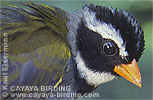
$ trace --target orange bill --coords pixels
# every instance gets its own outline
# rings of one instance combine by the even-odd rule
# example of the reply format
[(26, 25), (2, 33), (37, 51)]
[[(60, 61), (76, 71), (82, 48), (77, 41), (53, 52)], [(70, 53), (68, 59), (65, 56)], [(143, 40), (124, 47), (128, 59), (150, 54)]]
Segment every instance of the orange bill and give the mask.
[(141, 76), (138, 65), (135, 59), (132, 59), (134, 60), (130, 63), (132, 64), (123, 64), (115, 66), (114, 71), (115, 72), (127, 80), (131, 82), (141, 88)]

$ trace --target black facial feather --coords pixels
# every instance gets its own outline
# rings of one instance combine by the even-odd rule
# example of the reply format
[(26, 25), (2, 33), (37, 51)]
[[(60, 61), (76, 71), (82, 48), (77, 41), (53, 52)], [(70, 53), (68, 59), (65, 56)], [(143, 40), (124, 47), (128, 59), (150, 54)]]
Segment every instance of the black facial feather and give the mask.
[(144, 35), (142, 30), (141, 27), (138, 22), (134, 17), (133, 15), (124, 11), (111, 8), (99, 6), (96, 6), (92, 4), (88, 5), (90, 6), (86, 5), (91, 11), (92, 11), (96, 13), (96, 17), (98, 21), (99, 19), (102, 23), (104, 22), (108, 24), (112, 24), (112, 25), (117, 31), (119, 28), (119, 31), (123, 39), (124, 43), (126, 43), (126, 51), (128, 52), (129, 56), (127, 58), (130, 63), (134, 58), (138, 61), (144, 50)]
[[(103, 72), (103, 71), (108, 72), (113, 72), (113, 69), (115, 65), (119, 65), (119, 64), (123, 63), (120, 57), (119, 58), (119, 53), (117, 45), (114, 42), (114, 41), (107, 39), (102, 38), (98, 33), (93, 32), (93, 31), (88, 29), (84, 24), (85, 23), (81, 22), (77, 31), (77, 44), (76, 42), (79, 51), (84, 61), (86, 66), (87, 66), (94, 71), (98, 71)], [(115, 45), (117, 49), (117, 53), (116, 54), (112, 56), (108, 56), (104, 53), (102, 49), (103, 49), (104, 42), (105, 44), (106, 42), (110, 42)]]
[[(76, 63), (74, 63), (72, 64), (76, 67), (74, 67), (75, 72), (74, 77), (75, 75), (75, 81), (76, 79), (75, 84), (75, 88), (77, 89), (77, 93), (81, 93), (82, 96), (84, 93), (89, 93), (93, 91), (95, 89), (97, 89), (95, 87), (88, 84), (87, 83), (85, 79), (84, 78), (80, 78), (79, 73), (77, 69), (77, 67)], [(71, 59), (75, 62), (73, 58)], [(78, 80), (79, 80), (79, 81), (78, 82)]]

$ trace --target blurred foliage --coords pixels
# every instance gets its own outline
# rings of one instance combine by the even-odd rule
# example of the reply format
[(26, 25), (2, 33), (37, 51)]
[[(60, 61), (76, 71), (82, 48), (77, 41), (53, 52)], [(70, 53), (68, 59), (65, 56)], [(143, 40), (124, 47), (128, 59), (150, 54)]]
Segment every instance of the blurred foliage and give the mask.
[[(152, 33), (153, 25), (152, 27), (153, 22), (152, 17), (152, 12), (153, 6), (152, 8), (153, 1), (145, 0), (144, 1), (132, 0), (126, 1), (128, 0), (118, 0), (120, 1), (114, 0), (100, 0), (96, 1), (92, 0), (93, 1), (88, 0), (84, 2), (82, 1), (73, 0), (69, 1), (59, 0), (61, 1), (51, 0), (47, 1), (31, 0), (11, 0), (7, 1), (3, 0), (1, 2), (1, 6), (6, 6), (10, 4), (14, 4), (17, 5), (15, 1), (36, 1), (34, 2), (42, 3), (47, 5), (51, 4), (63, 9), (69, 12), (72, 12), (76, 10), (76, 9), (80, 9), (83, 4), (87, 3), (87, 4), (91, 3), (115, 8), (122, 9), (131, 13), (136, 17), (141, 25), (145, 35), (145, 49), (144, 53), (141, 58), (139, 62), (139, 65), (142, 76), (142, 88), (139, 88), (122, 78), (120, 78), (116, 79), (111, 82), (104, 84), (98, 87), (94, 92), (99, 93), (101, 97), (96, 99), (146, 99), (151, 99), (153, 95), (152, 78), (152, 64), (153, 60), (152, 59), (153, 55), (152, 51), (153, 47), (152, 43), (153, 31)], [(91, 98), (82, 98), (85, 99), (93, 99)]]

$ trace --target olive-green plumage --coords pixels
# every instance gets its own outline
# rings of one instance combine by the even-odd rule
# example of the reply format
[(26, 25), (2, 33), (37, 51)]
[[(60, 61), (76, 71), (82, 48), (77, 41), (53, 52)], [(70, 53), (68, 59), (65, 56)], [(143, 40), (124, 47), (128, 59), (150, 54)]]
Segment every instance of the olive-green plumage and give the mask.
[[(0, 28), (1, 42), (2, 40), (0, 52), (3, 54), (4, 46), (3, 40), (4, 36), (3, 35), (4, 33), (8, 33), (9, 44), (8, 49), (9, 47), (9, 59), (10, 63), (9, 67), (12, 66), (16, 66), (18, 67), (16, 71), (9, 75), (9, 84), (13, 83), (13, 82), (19, 78), (22, 68), (23, 64), (30, 60), (32, 61), (34, 65), (40, 69), (41, 69), (41, 76), (38, 76), (38, 81), (32, 81), (34, 82), (29, 84), (32, 85), (39, 85), (43, 84), (44, 85), (48, 84), (51, 78), (55, 80), (56, 82), (52, 85), (56, 86), (59, 84), (63, 76), (64, 69), (70, 56), (70, 53), (69, 48), (67, 42), (67, 34), (68, 30), (66, 26), (67, 21), (70, 20), (66, 16), (66, 12), (62, 10), (59, 8), (52, 6), (47, 6), (42, 4), (38, 4), (31, 2), (26, 3), (28, 4), (21, 4), (27, 8), (25, 9), (10, 5), (9, 7), (5, 7), (1, 8), (1, 26)], [(46, 73), (48, 73), (47, 77), (46, 79)], [(1, 60), (2, 61), (3, 57)]]
[[(108, 82), (112, 80), (117, 76), (121, 76), (124, 78), (141, 87), (141, 77), (137, 63), (144, 49), (144, 35), (140, 25), (133, 15), (127, 12), (120, 10), (108, 7), (100, 6), (91, 4), (89, 5), (85, 5), (79, 10), (77, 10), (72, 13), (68, 13), (64, 11), (59, 8), (52, 6), (48, 6), (41, 4), (37, 4), (32, 2), (28, 2), (27, 4), (20, 3), (25, 8), (10, 5), (6, 7), (1, 8), (1, 12), (0, 17), (1, 22), (0, 31), (1, 39), (0, 62), (2, 67), (6, 61), (9, 69), (7, 71), (8, 75), (5, 73), (8, 77), (8, 91), (8, 96), (4, 97), (4, 99), (16, 99), (17, 95), (13, 98), (11, 94), (14, 93), (20, 93), (22, 92), (28, 94), (33, 93), (36, 91), (16, 90), (11, 92), (10, 86), (37, 86), (40, 90), (41, 86), (45, 86), (45, 88), (48, 88), (47, 86), (51, 86), (55, 89), (69, 86), (70, 90), (59, 90), (55, 91), (49, 88), (49, 90), (50, 91), (44, 91), (38, 90), (37, 93), (43, 93), (41, 92), (49, 93), (53, 93), (54, 97), (40, 97), (39, 99), (63, 100), (72, 99), (79, 97), (77, 94), (83, 95), (91, 92), (95, 89), (101, 84)], [(27, 100), (38, 99), (37, 97), (32, 97), (30, 98), (21, 96), (17, 99), (23, 99)], [(2, 79), (0, 83), (5, 84), (5, 79)], [(57, 93), (63, 93), (59, 96), (58, 98)], [(72, 96), (65, 96), (69, 94)], [(131, 65), (131, 68), (127, 67)], [(8, 60), (4, 60), (8, 58)]]
[[(64, 11), (60, 9), (53, 6), (51, 7), (44, 5), (40, 4), (36, 4), (32, 2), (31, 2), (27, 4), (24, 4), (24, 6), (28, 7), (30, 11), (19, 8), (15, 6), (11, 6), (6, 8), (2, 8), (1, 18), (2, 28), (1, 26), (1, 31), (2, 33), (7, 32), (9, 35), (9, 43), (10, 41), (9, 48), (9, 52), (16, 54), (25, 53), (34, 50), (47, 44), (55, 41), (58, 40), (66, 42), (66, 35), (68, 30), (67, 29), (66, 24), (68, 20)], [(15, 49), (14, 46), (17, 46)], [(3, 34), (2, 37), (0, 38), (3, 38)], [(40, 42), (39, 43), (39, 44), (36, 43)], [(24, 42), (27, 41), (29, 42)], [(31, 45), (28, 44), (30, 43)], [(23, 37), (24, 35), (24, 39)]]

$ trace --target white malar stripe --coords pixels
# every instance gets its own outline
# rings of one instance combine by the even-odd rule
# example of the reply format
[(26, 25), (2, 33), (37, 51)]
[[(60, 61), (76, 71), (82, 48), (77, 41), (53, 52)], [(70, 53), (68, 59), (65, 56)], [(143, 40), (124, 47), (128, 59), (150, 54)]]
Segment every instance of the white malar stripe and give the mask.
[(90, 9), (86, 7), (85, 9), (84, 7), (84, 13), (83, 11), (84, 16), (84, 20), (87, 27), (93, 31), (98, 33), (99, 34), (104, 38), (106, 39), (110, 39), (112, 40), (118, 45), (119, 49), (119, 53), (122, 58), (125, 58), (123, 57), (128, 56), (128, 54), (126, 50), (125, 49), (125, 45), (119, 32), (119, 30), (116, 31), (115, 27), (114, 29), (113, 26), (110, 24), (108, 24), (104, 22), (100, 22), (100, 20), (97, 20), (96, 17), (96, 13), (89, 10)]
[(77, 52), (77, 55), (75, 59), (76, 60), (77, 68), (79, 72), (80, 78), (84, 78), (89, 85), (96, 87), (101, 84), (104, 83), (108, 82), (114, 79), (116, 77), (114, 75), (110, 75), (112, 74), (108, 72), (101, 72), (103, 73), (99, 72), (95, 72), (88, 68), (86, 66), (79, 52)]

